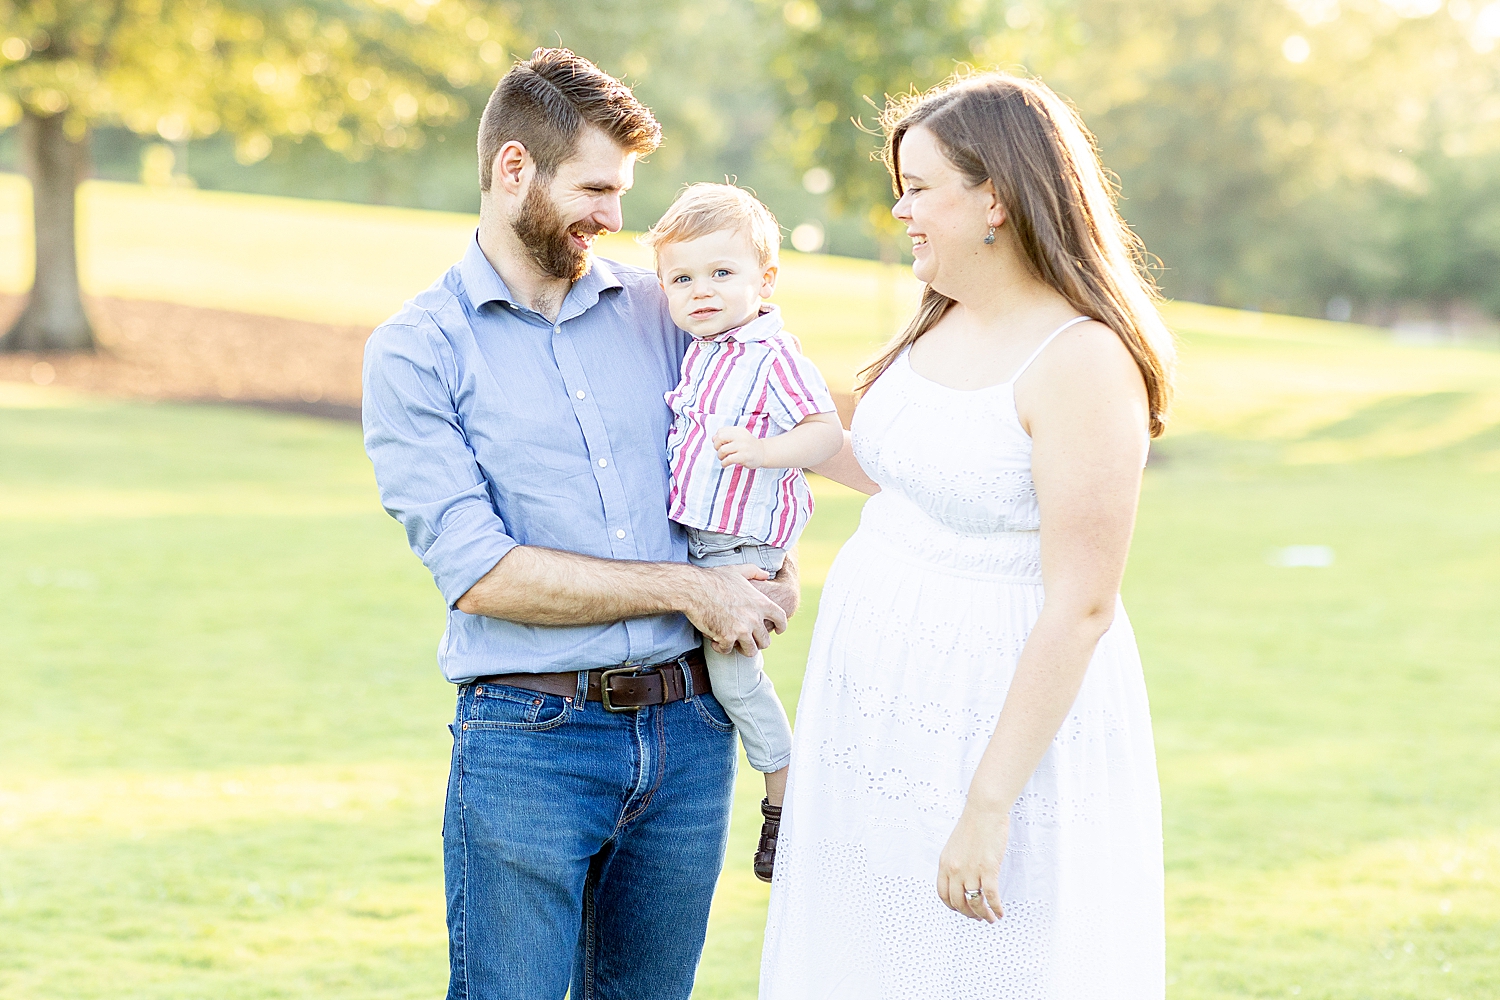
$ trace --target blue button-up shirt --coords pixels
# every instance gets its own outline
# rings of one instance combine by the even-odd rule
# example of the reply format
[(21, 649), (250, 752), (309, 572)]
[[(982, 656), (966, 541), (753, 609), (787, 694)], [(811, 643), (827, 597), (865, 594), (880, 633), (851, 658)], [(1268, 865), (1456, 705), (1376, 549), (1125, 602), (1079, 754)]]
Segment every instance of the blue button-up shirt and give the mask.
[(456, 683), (493, 673), (561, 671), (668, 660), (698, 645), (697, 633), (680, 613), (607, 624), (564, 627), (531, 626), (460, 612), (453, 604), (516, 545), (534, 545), (616, 560), (687, 561), (685, 533), (667, 518), (668, 474), (665, 447), (671, 416), (663, 395), (675, 386), (690, 337), (673, 325), (655, 273), (596, 258), (590, 272), (571, 287), (554, 323), (515, 300), (474, 239), (460, 262), (375, 331), (366, 345), (363, 374), (365, 443), (387, 512), (403, 524), (411, 547), (430, 570), (450, 610), (438, 657), (445, 676)]

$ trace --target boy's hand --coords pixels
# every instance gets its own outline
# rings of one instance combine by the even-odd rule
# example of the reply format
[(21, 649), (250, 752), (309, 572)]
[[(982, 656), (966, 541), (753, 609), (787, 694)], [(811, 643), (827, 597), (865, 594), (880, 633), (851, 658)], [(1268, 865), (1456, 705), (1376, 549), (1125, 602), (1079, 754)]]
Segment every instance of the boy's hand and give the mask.
[(723, 428), (716, 433), (712, 439), (722, 466), (727, 467), (735, 464), (752, 469), (764, 467), (764, 442), (742, 426), (732, 425)]

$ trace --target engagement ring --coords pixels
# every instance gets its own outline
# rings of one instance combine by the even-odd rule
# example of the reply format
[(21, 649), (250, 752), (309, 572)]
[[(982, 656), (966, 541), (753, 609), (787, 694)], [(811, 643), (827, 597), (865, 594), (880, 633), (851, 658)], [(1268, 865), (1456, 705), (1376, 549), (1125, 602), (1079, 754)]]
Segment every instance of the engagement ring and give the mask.
[(965, 898), (971, 900), (980, 898), (983, 894), (981, 889), (977, 889), (973, 890), (966, 890), (964, 894)]

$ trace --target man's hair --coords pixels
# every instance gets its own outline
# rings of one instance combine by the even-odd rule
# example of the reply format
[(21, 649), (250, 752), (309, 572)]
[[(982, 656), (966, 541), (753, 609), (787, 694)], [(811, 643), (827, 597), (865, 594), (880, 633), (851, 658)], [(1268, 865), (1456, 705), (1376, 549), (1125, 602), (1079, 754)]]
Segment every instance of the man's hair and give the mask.
[(532, 157), (541, 176), (550, 177), (575, 151), (584, 127), (596, 127), (627, 151), (643, 156), (655, 150), (661, 142), (661, 127), (649, 109), (637, 100), (629, 88), (571, 50), (537, 48), (530, 59), (516, 63), (502, 78), (488, 100), (480, 121), (478, 139), (480, 191), (490, 190), (494, 159), (506, 142), (519, 141)]
[(688, 186), (681, 192), (658, 222), (638, 238), (639, 242), (650, 247), (659, 255), (663, 246), (697, 239), (715, 232), (730, 231), (743, 233), (749, 238), (763, 268), (776, 263), (782, 238), (780, 226), (771, 211), (748, 191), (730, 184), (697, 183)]

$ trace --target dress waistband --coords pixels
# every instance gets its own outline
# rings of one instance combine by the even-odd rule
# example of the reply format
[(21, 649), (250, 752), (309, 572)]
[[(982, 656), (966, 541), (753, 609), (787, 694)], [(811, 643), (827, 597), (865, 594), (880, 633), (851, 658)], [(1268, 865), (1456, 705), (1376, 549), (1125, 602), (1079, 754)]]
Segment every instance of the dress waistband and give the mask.
[(986, 531), (961, 531), (939, 522), (906, 497), (889, 491), (882, 491), (865, 504), (858, 534), (881, 547), (889, 558), (949, 573), (1000, 582), (1034, 585), (1041, 585), (1040, 534), (1036, 529)]

